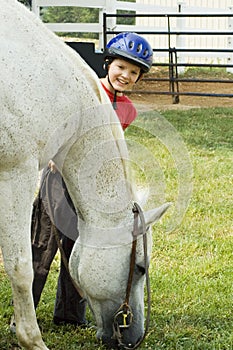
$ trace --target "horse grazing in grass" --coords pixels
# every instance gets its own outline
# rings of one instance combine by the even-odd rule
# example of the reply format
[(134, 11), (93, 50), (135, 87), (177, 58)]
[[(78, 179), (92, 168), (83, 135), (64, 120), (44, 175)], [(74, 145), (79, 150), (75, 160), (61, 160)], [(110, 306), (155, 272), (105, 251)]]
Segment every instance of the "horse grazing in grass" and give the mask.
[[(127, 176), (126, 161), (128, 156), (127, 149), (120, 124), (96, 75), (78, 55), (45, 27), (33, 14), (15, 0), (0, 0), (1, 11), (0, 16), (1, 47), (0, 54), (1, 84), (0, 90), (1, 108), (0, 175), (1, 192), (0, 203), (1, 222), (0, 227), (1, 235), (0, 242), (2, 249), (5, 268), (12, 285), (17, 336), (20, 345), (27, 350), (46, 350), (37, 322), (32, 295), (32, 284), (33, 274), (31, 253), (30, 228), (32, 205), (38, 177), (38, 171), (53, 159), (63, 176), (75, 207), (79, 214), (79, 228), (80, 235), (74, 247), (70, 262), (71, 273), (88, 301), (97, 323), (97, 336), (111, 346), (115, 345), (112, 335), (114, 314), (124, 300), (129, 271), (134, 215), (132, 211), (134, 196)], [(133, 346), (143, 336), (144, 320), (143, 304), (144, 264), (141, 234), (138, 240), (133, 277), (130, 294), (130, 304), (133, 315), (131, 326), (122, 331), (121, 341), (127, 346)], [(146, 226), (163, 214), (167, 207), (165, 204), (162, 208), (145, 213)]]

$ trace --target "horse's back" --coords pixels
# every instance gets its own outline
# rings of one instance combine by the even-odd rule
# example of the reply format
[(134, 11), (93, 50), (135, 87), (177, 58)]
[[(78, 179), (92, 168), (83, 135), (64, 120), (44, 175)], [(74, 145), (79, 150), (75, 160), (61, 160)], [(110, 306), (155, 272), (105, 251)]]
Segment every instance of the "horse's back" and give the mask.
[[(47, 141), (60, 125), (73, 116), (76, 112), (77, 118), (80, 110), (98, 104), (102, 101), (107, 101), (106, 96), (100, 88), (100, 84), (96, 75), (77, 53), (76, 53), (52, 33), (31, 13), (22, 6), (16, 6), (15, 1), (0, 0), (1, 9), (0, 18), (1, 45), (0, 56), (1, 80), (0, 94), (1, 112), (0, 169), (7, 164), (12, 167), (12, 162), (18, 162), (19, 154), (21, 159), (29, 154), (38, 157), (40, 152), (45, 146)], [(16, 148), (20, 151), (16, 155)]]

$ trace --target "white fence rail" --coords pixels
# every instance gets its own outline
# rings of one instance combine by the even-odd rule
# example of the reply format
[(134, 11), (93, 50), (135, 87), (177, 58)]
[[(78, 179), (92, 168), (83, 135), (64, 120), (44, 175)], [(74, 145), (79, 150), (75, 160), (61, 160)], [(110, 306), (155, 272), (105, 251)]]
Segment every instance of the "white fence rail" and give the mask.
[[(136, 11), (135, 13), (161, 14), (161, 18), (136, 18), (136, 25), (128, 26), (116, 23), (116, 18), (112, 17), (108, 18), (107, 27), (108, 30), (117, 32), (126, 31), (147, 32), (160, 31), (161, 35), (150, 35), (146, 36), (154, 49), (168, 48), (168, 38), (167, 34), (162, 34), (168, 30), (167, 14), (183, 13), (188, 14), (195, 13), (197, 17), (173, 17), (170, 21), (170, 30), (175, 32), (192, 32), (197, 34), (189, 35), (179, 35), (179, 33), (170, 37), (170, 45), (179, 49), (189, 48), (196, 49), (208, 48), (211, 49), (231, 49), (232, 53), (222, 52), (215, 53), (207, 52), (203, 54), (199, 52), (180, 53), (178, 59), (186, 62), (198, 60), (204, 63), (213, 63), (213, 62), (233, 64), (233, 18), (229, 15), (233, 15), (233, 6), (225, 9), (197, 7), (190, 7), (186, 6), (184, 1), (177, 1), (176, 6), (167, 7), (151, 5), (139, 2), (134, 3), (115, 0), (36, 0), (32, 0), (32, 9), (39, 17), (41, 7), (60, 6), (70, 6), (99, 9), (99, 23), (47, 23), (48, 28), (55, 32), (82, 32), (98, 33), (99, 37), (99, 49), (103, 49), (104, 42), (103, 23), (103, 13), (112, 14), (116, 14), (118, 10)], [(156, 61), (161, 62), (168, 60), (167, 55), (160, 50), (156, 55)], [(213, 14), (224, 14), (224, 17), (198, 17), (198, 13)], [(222, 33), (229, 32), (225, 35), (211, 35), (211, 31)], [(209, 31), (209, 35), (198, 35), (201, 31), (205, 32)], [(233, 72), (232, 67), (227, 70)]]

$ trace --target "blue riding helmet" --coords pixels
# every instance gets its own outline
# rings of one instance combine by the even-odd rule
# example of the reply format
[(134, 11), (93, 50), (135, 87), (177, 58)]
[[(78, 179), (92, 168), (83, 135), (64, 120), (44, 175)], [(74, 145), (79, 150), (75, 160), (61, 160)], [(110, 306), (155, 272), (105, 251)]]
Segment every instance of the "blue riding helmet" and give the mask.
[(106, 47), (106, 53), (108, 57), (120, 58), (125, 59), (136, 65), (140, 67), (143, 72), (148, 72), (152, 66), (153, 60), (153, 51), (149, 43), (142, 37), (135, 33), (127, 32), (125, 33), (121, 33), (109, 41)]

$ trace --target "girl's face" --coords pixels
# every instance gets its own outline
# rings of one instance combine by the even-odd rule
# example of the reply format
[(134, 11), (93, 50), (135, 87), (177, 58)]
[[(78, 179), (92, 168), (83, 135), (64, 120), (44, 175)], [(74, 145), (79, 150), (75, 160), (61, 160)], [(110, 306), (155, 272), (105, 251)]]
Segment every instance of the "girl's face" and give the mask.
[(109, 69), (108, 72), (110, 81), (115, 90), (120, 91), (118, 92), (123, 92), (126, 90), (130, 90), (132, 87), (136, 82), (140, 74), (140, 68), (137, 66), (129, 62), (122, 59), (117, 59), (112, 60), (114, 61), (109, 65)]

